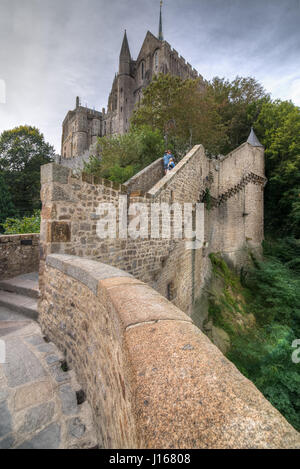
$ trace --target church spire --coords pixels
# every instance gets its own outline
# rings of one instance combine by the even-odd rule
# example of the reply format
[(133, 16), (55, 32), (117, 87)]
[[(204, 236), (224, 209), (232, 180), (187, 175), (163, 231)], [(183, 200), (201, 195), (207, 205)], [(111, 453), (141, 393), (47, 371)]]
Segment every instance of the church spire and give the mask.
[(121, 57), (124, 58), (131, 59), (131, 56), (128, 42), (126, 30), (125, 30), (120, 55), (120, 59)]
[(125, 31), (121, 49), (119, 61), (119, 73), (122, 74), (130, 74), (130, 70), (131, 56), (128, 42), (127, 38), (126, 29)]
[(163, 3), (162, 0), (160, 2), (160, 13), (159, 26), (159, 30), (158, 39), (162, 41), (163, 41), (163, 36), (162, 19), (162, 7)]

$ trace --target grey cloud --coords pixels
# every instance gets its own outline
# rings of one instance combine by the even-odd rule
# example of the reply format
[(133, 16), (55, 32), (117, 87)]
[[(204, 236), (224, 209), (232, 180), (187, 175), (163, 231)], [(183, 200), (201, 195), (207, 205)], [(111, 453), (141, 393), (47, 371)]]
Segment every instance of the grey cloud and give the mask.
[[(148, 29), (157, 35), (158, 25), (159, 0), (25, 0), (0, 0), (0, 78), (6, 82), (6, 104), (0, 104), (0, 131), (25, 123), (40, 127), (48, 141), (60, 150), (61, 123), (67, 111), (75, 106), (75, 95), (80, 95), (84, 104), (100, 109), (106, 105), (113, 77), (118, 68), (118, 56), (124, 31), (126, 27), (132, 55), (136, 57)], [(272, 92), (274, 97), (293, 98), (300, 106), (300, 97), (297, 87), (300, 77), (300, 35), (299, 30), (300, 0), (200, 0), (164, 0), (163, 18), (165, 39), (199, 71), (205, 78), (210, 79), (215, 75), (224, 76), (231, 79), (238, 74), (254, 76)]]

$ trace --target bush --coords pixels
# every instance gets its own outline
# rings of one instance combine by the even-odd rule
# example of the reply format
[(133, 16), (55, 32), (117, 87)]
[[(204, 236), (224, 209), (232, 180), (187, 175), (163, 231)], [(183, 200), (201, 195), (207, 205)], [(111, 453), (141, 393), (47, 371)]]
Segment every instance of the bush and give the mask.
[(151, 130), (148, 126), (144, 126), (138, 130), (134, 128), (126, 134), (109, 137), (103, 137), (98, 139), (98, 150), (101, 156), (100, 157), (92, 156), (87, 164), (85, 162), (84, 172), (117, 182), (123, 183), (129, 179), (138, 172), (163, 155), (164, 149), (164, 141), (161, 133), (157, 130)]
[(292, 358), (293, 349), (292, 344), (294, 340), (300, 338), (300, 313), (299, 240), (289, 238), (279, 240), (269, 240), (264, 242), (265, 261), (261, 262), (256, 261), (254, 266), (244, 279), (245, 286), (250, 292), (246, 308), (253, 312), (257, 321), (257, 327), (245, 333), (231, 335), (231, 348), (227, 356), (260, 390), (264, 395), (285, 417), (296, 429), (300, 431), (300, 383), (299, 364), (293, 363)]
[(14, 218), (7, 218), (5, 222), (2, 226), (3, 226), (4, 230), (4, 234), (19, 234), (36, 233), (40, 233), (40, 210), (36, 210), (32, 216), (24, 217), (22, 219)]

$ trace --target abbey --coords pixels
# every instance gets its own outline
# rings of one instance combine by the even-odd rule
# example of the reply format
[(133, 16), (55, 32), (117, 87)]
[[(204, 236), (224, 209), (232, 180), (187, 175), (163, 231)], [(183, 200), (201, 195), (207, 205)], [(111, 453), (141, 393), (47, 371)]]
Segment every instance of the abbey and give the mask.
[(126, 133), (130, 125), (130, 120), (134, 107), (140, 102), (144, 88), (149, 85), (154, 76), (159, 73), (175, 75), (183, 79), (190, 78), (202, 78), (195, 69), (178, 54), (163, 37), (162, 18), (162, 12), (160, 6), (159, 32), (157, 37), (148, 31), (136, 61), (132, 59), (128, 42), (127, 35), (125, 30), (119, 58), (119, 70), (114, 79), (108, 101), (107, 111), (103, 108), (101, 112), (80, 105), (80, 99), (76, 97), (76, 106), (74, 110), (68, 112), (63, 122), (61, 154), (63, 158), (72, 158), (81, 155), (88, 150), (90, 146), (96, 142), (97, 137), (101, 136)]

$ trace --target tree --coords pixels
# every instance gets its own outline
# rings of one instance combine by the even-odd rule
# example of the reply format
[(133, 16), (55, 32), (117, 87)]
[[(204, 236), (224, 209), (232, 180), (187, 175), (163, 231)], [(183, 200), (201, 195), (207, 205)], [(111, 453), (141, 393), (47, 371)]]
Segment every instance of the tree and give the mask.
[(210, 154), (227, 153), (242, 143), (246, 141), (252, 124), (257, 118), (263, 103), (269, 99), (262, 86), (253, 78), (249, 77), (245, 78), (237, 77), (231, 82), (225, 79), (215, 78), (203, 86), (199, 79), (194, 80), (190, 79), (184, 80), (178, 77), (162, 74), (155, 77), (145, 90), (141, 104), (136, 109), (132, 118), (132, 123), (138, 127), (142, 124), (150, 125), (154, 129), (158, 129), (165, 134), (167, 133), (170, 140), (175, 142), (175, 147), (178, 142), (191, 146), (197, 143), (202, 143)]
[(8, 187), (2, 174), (0, 172), (0, 232), (3, 231), (2, 227), (2, 223), (4, 223), (6, 219), (7, 218), (12, 216), (15, 212), (15, 210)]
[(90, 158), (89, 162), (85, 164), (84, 171), (88, 173), (92, 174), (121, 183), (125, 182), (135, 174), (158, 158), (163, 155), (164, 147), (164, 143), (163, 138), (159, 130), (153, 130), (146, 126), (141, 126), (139, 129), (133, 128), (126, 134), (99, 138), (98, 143), (98, 151), (101, 156), (100, 159), (95, 156)]
[(265, 191), (266, 225), (270, 231), (280, 233), (291, 234), (299, 238), (300, 232), (300, 108), (296, 106), (290, 101), (283, 101), (277, 100), (273, 102), (265, 102), (255, 123), (255, 129), (261, 142), (265, 147), (266, 175), (269, 180)]
[(196, 143), (202, 143), (209, 152), (217, 152), (220, 146), (226, 138), (224, 130), (211, 97), (207, 95), (203, 86), (199, 79), (194, 80), (190, 79), (184, 80), (175, 76), (160, 74), (153, 79), (149, 86), (145, 89), (141, 104), (136, 108), (132, 118), (131, 123), (139, 128), (142, 125), (148, 124), (152, 129), (158, 129), (167, 139), (167, 145), (171, 147), (179, 157), (184, 156), (187, 150)]
[(246, 141), (251, 127), (256, 120), (264, 103), (270, 101), (270, 98), (263, 88), (254, 78), (250, 77), (243, 78), (237, 76), (232, 82), (216, 77), (207, 83), (206, 92), (214, 104), (223, 125), (226, 129), (227, 140), (224, 145), (219, 149), (221, 153), (226, 154), (238, 146)]
[(51, 145), (45, 142), (44, 137), (37, 128), (29, 126), (20, 126), (10, 130), (4, 131), (0, 137), (0, 170), (4, 176), (7, 185), (14, 205), (19, 214), (32, 213), (34, 209), (40, 208), (40, 166), (47, 163), (51, 162), (55, 154), (54, 149)]

